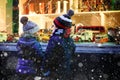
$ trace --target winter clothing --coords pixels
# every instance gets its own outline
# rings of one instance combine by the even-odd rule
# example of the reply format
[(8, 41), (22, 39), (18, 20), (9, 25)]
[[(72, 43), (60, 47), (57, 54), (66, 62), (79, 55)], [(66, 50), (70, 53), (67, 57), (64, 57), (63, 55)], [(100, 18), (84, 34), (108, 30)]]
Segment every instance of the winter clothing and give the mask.
[(69, 73), (71, 63), (70, 62), (70, 61), (72, 57), (73, 52), (74, 54), (75, 49), (75, 45), (73, 41), (70, 37), (66, 38), (64, 38), (62, 34), (55, 34), (58, 30), (57, 28), (53, 34), (50, 39), (46, 50), (46, 54), (47, 58), (46, 57), (47, 61), (46, 59), (47, 63), (46, 63), (47, 65), (46, 66), (50, 71), (54, 71), (61, 75), (62, 73), (62, 75), (64, 74), (68, 75), (66, 74)]
[[(61, 16), (56, 18), (54, 21), (56, 28), (53, 33), (49, 40), (48, 45), (46, 49), (46, 69), (48, 69), (52, 72), (50, 73), (55, 72), (55, 74), (58, 74), (58, 78), (62, 78), (59, 80), (68, 80), (63, 77), (68, 76), (70, 69), (71, 62), (70, 61), (75, 50), (75, 46), (74, 42), (70, 36), (69, 37), (70, 33), (68, 35), (69, 30), (70, 32), (69, 28), (70, 29), (72, 25), (71, 26), (72, 22), (71, 21), (73, 20), (69, 19), (72, 17), (67, 14), (69, 13), (62, 15), (62, 18)], [(68, 11), (69, 12), (72, 10)], [(66, 34), (67, 36), (64, 35)], [(62, 20), (63, 19), (65, 20)]]
[(40, 27), (36, 24), (30, 21), (28, 21), (26, 25), (24, 25), (23, 29), (24, 33), (31, 34), (33, 34), (39, 31), (40, 29)]
[(72, 24), (72, 22), (71, 18), (74, 14), (74, 11), (70, 10), (69, 9), (68, 13), (57, 17), (58, 18), (53, 19), (55, 20), (53, 21), (57, 28), (63, 29), (70, 28), (71, 28)]
[(39, 74), (40, 70), (42, 66), (42, 62), (44, 61), (42, 61), (44, 58), (44, 52), (43, 54), (41, 46), (40, 44), (37, 40), (35, 35), (33, 34), (36, 33), (40, 28), (37, 26), (38, 25), (30, 21), (27, 21), (26, 24), (23, 25), (23, 32), (24, 32), (20, 38), (17, 43), (18, 55), (18, 63), (16, 69), (17, 72), (22, 75), (22, 74), (25, 75), (35, 75)]
[(44, 56), (43, 52), (42, 54), (42, 49), (40, 43), (36, 41), (36, 38), (32, 37), (28, 38), (24, 37), (21, 37), (18, 42), (17, 44), (17, 48), (19, 52), (18, 55), (19, 56), (17, 68), (16, 67), (17, 72), (20, 72), (22, 74), (35, 74), (36, 73), (35, 68), (36, 66), (37, 68), (36, 64), (37, 66), (37, 61), (39, 61), (38, 63), (40, 68), (40, 61), (39, 60), (43, 60), (42, 59)]

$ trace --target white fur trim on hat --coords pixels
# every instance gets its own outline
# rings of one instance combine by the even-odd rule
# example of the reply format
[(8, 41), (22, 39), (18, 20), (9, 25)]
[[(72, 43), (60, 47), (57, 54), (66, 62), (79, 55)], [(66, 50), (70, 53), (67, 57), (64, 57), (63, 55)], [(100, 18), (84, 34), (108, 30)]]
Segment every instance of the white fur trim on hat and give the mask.
[(72, 20), (67, 18), (62, 15), (63, 16), (60, 16), (61, 19), (68, 22), (72, 22)]

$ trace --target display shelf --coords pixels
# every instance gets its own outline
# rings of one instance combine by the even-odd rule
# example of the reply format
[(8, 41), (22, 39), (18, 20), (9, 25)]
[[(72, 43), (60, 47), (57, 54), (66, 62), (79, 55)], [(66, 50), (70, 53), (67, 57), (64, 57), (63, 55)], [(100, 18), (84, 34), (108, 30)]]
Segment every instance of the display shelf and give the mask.
[[(75, 14), (72, 18), (73, 24), (77, 25), (79, 24), (83, 24), (85, 26), (104, 26), (107, 32), (108, 28), (113, 27), (120, 26), (120, 15), (119, 17), (120, 13), (120, 10), (117, 11), (99, 11), (87, 12), (83, 12), (75, 13)], [(19, 15), (20, 17), (18, 18), (21, 18), (23, 16), (28, 16), (29, 20), (31, 20), (35, 22), (39, 25), (41, 29), (49, 29), (53, 23), (54, 18), (55, 18), (60, 15), (65, 14), (63, 13), (59, 14), (39, 14), (23, 15)], [(20, 22), (19, 27), (19, 34), (23, 33), (22, 32), (22, 25)]]

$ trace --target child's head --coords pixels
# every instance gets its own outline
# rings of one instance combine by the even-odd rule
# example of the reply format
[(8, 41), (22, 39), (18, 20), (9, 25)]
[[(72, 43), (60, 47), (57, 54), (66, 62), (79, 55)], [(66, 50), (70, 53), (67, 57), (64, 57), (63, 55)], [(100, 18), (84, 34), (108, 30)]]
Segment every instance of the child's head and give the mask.
[[(40, 29), (40, 27), (35, 23), (31, 21), (30, 20), (29, 22), (27, 17), (22, 17), (21, 20), (21, 24), (22, 22), (24, 25), (23, 28), (23, 34), (28, 35), (36, 35), (36, 34)], [(26, 23), (27, 24), (25, 24), (23, 23)]]
[(24, 26), (28, 21), (28, 17), (24, 16), (22, 17), (21, 17), (20, 21)]
[(72, 22), (71, 18), (74, 14), (74, 11), (72, 10), (68, 10), (67, 14), (64, 14), (55, 18), (54, 21), (53, 21), (56, 27), (56, 28), (60, 29), (64, 29), (71, 28), (72, 24)]
[(53, 22), (54, 22), (55, 28), (56, 30), (56, 28), (58, 29), (62, 29), (66, 32), (64, 32), (64, 37), (66, 37), (66, 38), (70, 35), (71, 31), (71, 29), (70, 29), (72, 26), (72, 22), (71, 18), (74, 14), (74, 11), (72, 10), (68, 10), (67, 14), (63, 14), (62, 16), (57, 16), (59, 17), (55, 18)]

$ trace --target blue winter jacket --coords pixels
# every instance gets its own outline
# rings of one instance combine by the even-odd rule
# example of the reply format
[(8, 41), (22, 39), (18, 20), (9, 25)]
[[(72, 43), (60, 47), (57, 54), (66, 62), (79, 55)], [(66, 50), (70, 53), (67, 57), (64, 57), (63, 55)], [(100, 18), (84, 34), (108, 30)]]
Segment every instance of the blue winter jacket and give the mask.
[(37, 63), (39, 64), (37, 65), (36, 64), (37, 61), (40, 62), (41, 58), (45, 57), (44, 56), (43, 51), (42, 53), (42, 49), (40, 43), (35, 39), (37, 38), (31, 37), (27, 38), (25, 37), (21, 37), (17, 43), (18, 55), (18, 63), (16, 69), (17, 72), (21, 74), (36, 74), (37, 71), (36, 71), (38, 67), (39, 67), (41, 66), (37, 66), (39, 65), (41, 63)]
[[(61, 68), (62, 70), (60, 71), (68, 71), (70, 69), (70, 65), (71, 65), (70, 61), (72, 57), (72, 53), (73, 54), (75, 50), (75, 46), (74, 42), (70, 37), (66, 38), (63, 37), (63, 33), (61, 33), (61, 31), (59, 31), (56, 29), (50, 39), (47, 46), (46, 53), (46, 57), (47, 55), (46, 59), (48, 59), (46, 65), (46, 66), (49, 70), (53, 71), (57, 70), (57, 71)], [(60, 34), (58, 33), (60, 32)], [(63, 70), (64, 69), (66, 70)]]

